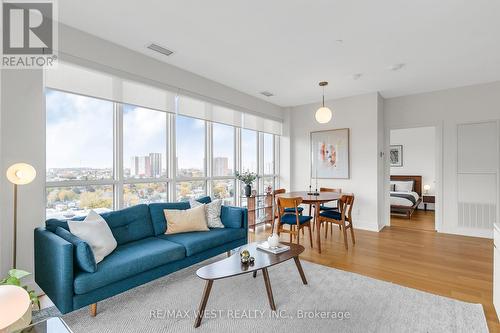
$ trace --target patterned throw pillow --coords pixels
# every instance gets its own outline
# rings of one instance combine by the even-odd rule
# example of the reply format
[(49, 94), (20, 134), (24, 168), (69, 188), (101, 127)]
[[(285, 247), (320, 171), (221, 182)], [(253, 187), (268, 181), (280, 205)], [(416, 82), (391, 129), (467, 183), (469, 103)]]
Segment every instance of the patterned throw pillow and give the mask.
[(203, 205), (205, 206), (205, 210), (208, 228), (224, 228), (220, 216), (221, 214), (222, 200), (215, 200), (207, 204), (202, 204), (195, 200), (190, 200), (190, 204), (192, 208), (197, 207)]

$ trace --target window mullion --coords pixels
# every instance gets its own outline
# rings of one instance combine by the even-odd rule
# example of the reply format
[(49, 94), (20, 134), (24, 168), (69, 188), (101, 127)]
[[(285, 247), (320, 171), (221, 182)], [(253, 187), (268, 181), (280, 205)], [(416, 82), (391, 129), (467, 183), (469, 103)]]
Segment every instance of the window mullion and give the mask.
[(114, 194), (114, 208), (119, 209), (123, 207), (123, 180), (124, 176), (123, 157), (123, 105), (120, 103), (114, 103), (114, 124), (113, 128), (114, 132), (114, 173), (115, 177)]

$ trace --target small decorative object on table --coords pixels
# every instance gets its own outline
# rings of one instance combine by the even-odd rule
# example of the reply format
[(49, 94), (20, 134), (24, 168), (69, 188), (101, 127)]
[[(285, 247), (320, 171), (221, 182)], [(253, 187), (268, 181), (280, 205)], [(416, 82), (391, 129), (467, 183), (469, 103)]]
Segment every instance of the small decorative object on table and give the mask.
[(250, 197), (252, 192), (251, 187), (252, 183), (257, 179), (257, 175), (255, 173), (249, 172), (239, 173), (237, 170), (236, 174), (236, 178), (245, 184), (245, 196)]
[(240, 252), (240, 259), (242, 264), (248, 264), (250, 260), (250, 252), (247, 250), (242, 250), (244, 251)]
[(269, 241), (265, 241), (261, 243), (258, 243), (256, 247), (261, 250), (274, 254), (279, 254), (287, 251), (290, 250), (290, 246), (282, 244), (279, 244), (275, 247), (271, 247), (268, 242)]
[(267, 186), (266, 190), (266, 194), (271, 194), (272, 192), (272, 186), (270, 185), (268, 186)]
[(279, 246), (279, 236), (275, 233), (272, 234), (272, 235), (268, 237), (267, 241), (268, 241), (269, 246), (274, 248)]

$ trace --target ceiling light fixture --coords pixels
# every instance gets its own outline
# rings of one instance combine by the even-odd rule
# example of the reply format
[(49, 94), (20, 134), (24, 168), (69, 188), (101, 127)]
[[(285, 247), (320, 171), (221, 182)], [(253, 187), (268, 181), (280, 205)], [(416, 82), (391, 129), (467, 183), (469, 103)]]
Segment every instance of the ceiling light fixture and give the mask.
[(316, 121), (321, 124), (328, 123), (332, 118), (332, 111), (327, 107), (325, 107), (324, 98), (324, 87), (328, 85), (328, 82), (324, 81), (323, 81), (319, 83), (319, 86), (323, 88), (322, 101), (322, 107), (321, 107), (316, 111), (315, 116)]

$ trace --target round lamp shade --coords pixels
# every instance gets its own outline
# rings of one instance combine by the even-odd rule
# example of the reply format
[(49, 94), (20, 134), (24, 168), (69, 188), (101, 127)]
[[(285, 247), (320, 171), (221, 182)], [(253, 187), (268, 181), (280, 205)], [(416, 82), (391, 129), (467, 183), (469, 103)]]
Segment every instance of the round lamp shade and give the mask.
[(13, 332), (26, 327), (30, 324), (32, 314), (31, 301), (27, 291), (20, 287), (11, 285), (2, 285), (0, 288), (0, 332)]
[(432, 188), (431, 187), (430, 185), (424, 185), (424, 191), (428, 191)]
[(317, 122), (322, 124), (327, 123), (331, 120), (332, 116), (332, 111), (327, 107), (323, 107), (325, 106), (321, 107), (316, 111), (315, 117)]
[(8, 168), (6, 175), (8, 179), (11, 183), (19, 185), (23, 185), (31, 183), (35, 179), (36, 175), (36, 171), (33, 166), (26, 163), (16, 163)]

